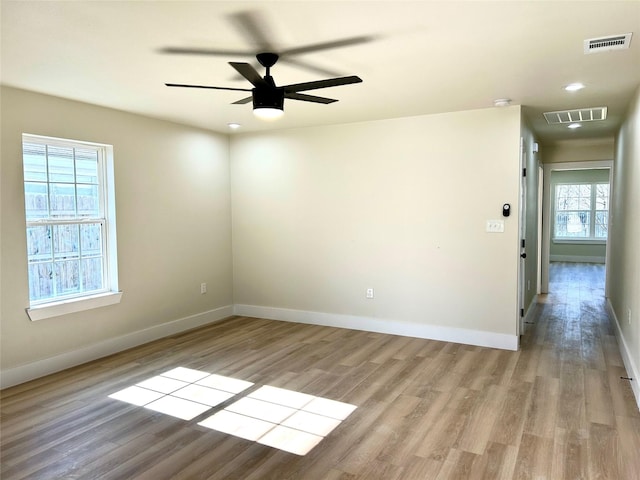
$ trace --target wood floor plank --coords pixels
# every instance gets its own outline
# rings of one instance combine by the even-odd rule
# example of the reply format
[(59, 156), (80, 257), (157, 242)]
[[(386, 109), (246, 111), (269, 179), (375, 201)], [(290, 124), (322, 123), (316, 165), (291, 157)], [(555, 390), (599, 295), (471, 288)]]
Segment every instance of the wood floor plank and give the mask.
[[(550, 270), (551, 293), (540, 297), (530, 327), (521, 339), (521, 349), (515, 352), (384, 334), (244, 317), (236, 317), (178, 334), (21, 385), (0, 391), (0, 477), (4, 480), (34, 479), (131, 480), (356, 480), (500, 480), (537, 479), (556, 480), (640, 480), (640, 414), (625, 371), (603, 294), (604, 267), (595, 265), (553, 264)], [(356, 410), (337, 421), (330, 410), (323, 413), (335, 429), (316, 438), (320, 442), (303, 456), (206, 427), (199, 422), (234, 405), (265, 385), (353, 405)], [(188, 421), (108, 397), (112, 394), (178, 367), (184, 367), (252, 382), (252, 386)], [(274, 398), (244, 414), (252, 422), (270, 409), (294, 415)], [(266, 427), (275, 431), (277, 420)]]
[(538, 376), (535, 381), (532, 389), (531, 400), (527, 411), (524, 428), (524, 432), (544, 438), (554, 438), (556, 426), (556, 418), (558, 410), (559, 392), (560, 383), (558, 378), (554, 377), (544, 377)]
[(553, 451), (553, 456), (551, 460), (550, 474), (550, 478), (567, 479), (585, 479), (590, 478), (588, 471), (588, 455), (587, 432), (568, 431), (562, 428), (558, 427), (555, 432)]

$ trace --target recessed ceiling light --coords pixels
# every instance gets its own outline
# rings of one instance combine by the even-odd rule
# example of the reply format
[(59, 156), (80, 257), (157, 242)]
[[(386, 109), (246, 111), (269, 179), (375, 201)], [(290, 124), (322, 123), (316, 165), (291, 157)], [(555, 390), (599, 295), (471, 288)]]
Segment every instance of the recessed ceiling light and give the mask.
[(228, 123), (228, 127), (231, 129), (235, 129), (234, 130), (239, 128), (242, 126), (238, 123)]
[(579, 123), (573, 123), (567, 126), (569, 127), (566, 128), (572, 129), (576, 129), (581, 127), (582, 125)]
[(511, 99), (505, 98), (500, 98), (502, 99), (498, 99), (494, 100), (494, 106), (497, 107), (505, 107), (510, 105), (511, 103)]
[(571, 92), (578, 91), (585, 88), (585, 85), (581, 83), (575, 82), (577, 83), (572, 83), (567, 85), (564, 87), (563, 88), (567, 91)]

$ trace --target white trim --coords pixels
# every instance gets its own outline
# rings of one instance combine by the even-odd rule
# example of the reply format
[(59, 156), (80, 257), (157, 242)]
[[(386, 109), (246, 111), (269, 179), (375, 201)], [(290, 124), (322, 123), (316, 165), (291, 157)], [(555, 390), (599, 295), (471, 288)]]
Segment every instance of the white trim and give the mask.
[(73, 298), (66, 300), (38, 305), (25, 309), (31, 321), (36, 321), (54, 317), (87, 310), (116, 304), (120, 303), (122, 295), (122, 291), (118, 292), (110, 292), (89, 296)]
[(588, 263), (593, 263), (606, 264), (606, 256), (591, 256), (569, 255), (550, 255), (549, 262), (565, 262)]
[(615, 332), (620, 351), (627, 374), (632, 379), (630, 383), (639, 411), (640, 409), (640, 371), (636, 365), (621, 330), (619, 322), (612, 305), (609, 299), (607, 299), (607, 307), (615, 325)]
[(523, 318), (524, 329), (522, 330), (522, 334), (526, 333), (529, 329), (528, 325), (534, 323), (535, 314), (537, 311), (538, 298), (538, 294), (536, 294), (531, 301)]
[(502, 349), (517, 351), (518, 347), (518, 336), (484, 331), (417, 323), (403, 322), (385, 319), (338, 314), (249, 305), (235, 304), (234, 309), (234, 315), (285, 321), (290, 322), (335, 327), (420, 338)]
[(585, 244), (590, 245), (606, 245), (607, 242), (606, 239), (586, 238), (570, 238), (566, 237), (564, 238), (553, 238), (552, 241), (555, 244), (562, 244), (583, 245)]
[(0, 371), (0, 389), (12, 386), (110, 355), (133, 347), (208, 324), (220, 321), (233, 315), (233, 306), (230, 305), (171, 321), (166, 323), (83, 347), (82, 348), (19, 366)]

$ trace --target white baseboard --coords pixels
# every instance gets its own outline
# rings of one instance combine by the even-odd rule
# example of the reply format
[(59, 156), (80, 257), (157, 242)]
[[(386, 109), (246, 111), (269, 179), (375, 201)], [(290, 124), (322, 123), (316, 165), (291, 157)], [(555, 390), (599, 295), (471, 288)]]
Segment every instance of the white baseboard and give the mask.
[(630, 381), (631, 387), (635, 397), (637, 405), (640, 411), (640, 371), (636, 365), (630, 352), (627, 344), (621, 330), (619, 321), (609, 299), (607, 299), (607, 305), (609, 312), (614, 320), (616, 337), (627, 374), (632, 380)]
[(6, 388), (97, 359), (143, 344), (168, 336), (222, 320), (233, 315), (233, 306), (229, 305), (169, 322), (125, 335), (107, 340), (48, 358), (4, 370), (0, 374), (0, 388)]
[(598, 263), (605, 264), (606, 260), (604, 256), (591, 256), (569, 255), (550, 255), (550, 262), (561, 262), (584, 263)]
[(443, 326), (395, 321), (384, 319), (346, 315), (268, 307), (236, 304), (234, 308), (234, 315), (269, 319), (350, 329), (405, 336), (451, 342), (510, 350), (518, 350), (518, 336), (505, 334)]

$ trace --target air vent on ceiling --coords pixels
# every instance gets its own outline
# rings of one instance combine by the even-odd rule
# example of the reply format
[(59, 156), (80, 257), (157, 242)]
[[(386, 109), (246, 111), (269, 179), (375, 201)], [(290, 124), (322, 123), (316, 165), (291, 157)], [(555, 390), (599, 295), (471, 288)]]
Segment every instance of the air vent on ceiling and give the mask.
[(584, 53), (587, 54), (614, 50), (629, 49), (632, 33), (626, 33), (628, 34), (623, 34), (591, 39), (584, 40)]
[(607, 107), (593, 107), (581, 109), (547, 112), (543, 114), (549, 125), (583, 122), (598, 121), (605, 120), (607, 116)]

